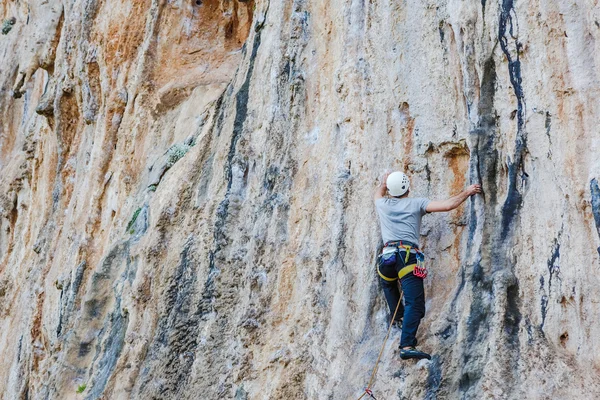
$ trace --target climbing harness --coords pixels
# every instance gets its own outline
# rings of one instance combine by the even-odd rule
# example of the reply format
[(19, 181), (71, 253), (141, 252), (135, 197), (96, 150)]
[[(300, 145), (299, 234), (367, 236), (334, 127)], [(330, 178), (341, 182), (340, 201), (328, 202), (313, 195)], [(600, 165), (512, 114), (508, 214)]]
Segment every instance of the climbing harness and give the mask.
[[(399, 279), (412, 272), (416, 276), (424, 280), (428, 273), (428, 272), (424, 264), (424, 253), (420, 251), (414, 244), (404, 243), (401, 241), (393, 241), (385, 243), (382, 253), (379, 256), (377, 271), (380, 277), (385, 280), (390, 282)], [(391, 278), (385, 275), (381, 272), (380, 267), (395, 265), (399, 256), (400, 248), (402, 248), (406, 253), (404, 260), (404, 267), (398, 271), (398, 277)], [(409, 260), (410, 254), (414, 254), (417, 260), (417, 264), (407, 264)]]
[(391, 331), (392, 326), (398, 311), (400, 305), (402, 301), (403, 294), (402, 292), (393, 316), (391, 320), (385, 337), (376, 362), (371, 376), (368, 384), (363, 393), (357, 400), (361, 400), (365, 395), (369, 395), (372, 399), (376, 399), (373, 394), (371, 387), (374, 382), (380, 360), (388, 338)]

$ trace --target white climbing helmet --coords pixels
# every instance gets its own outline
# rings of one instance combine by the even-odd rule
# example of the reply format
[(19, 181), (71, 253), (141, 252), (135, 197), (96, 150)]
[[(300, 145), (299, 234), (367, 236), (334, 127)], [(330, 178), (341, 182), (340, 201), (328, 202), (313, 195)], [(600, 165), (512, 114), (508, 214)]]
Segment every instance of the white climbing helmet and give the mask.
[(404, 195), (408, 191), (410, 186), (410, 182), (406, 174), (401, 172), (397, 171), (390, 174), (387, 178), (386, 184), (390, 195), (395, 197)]

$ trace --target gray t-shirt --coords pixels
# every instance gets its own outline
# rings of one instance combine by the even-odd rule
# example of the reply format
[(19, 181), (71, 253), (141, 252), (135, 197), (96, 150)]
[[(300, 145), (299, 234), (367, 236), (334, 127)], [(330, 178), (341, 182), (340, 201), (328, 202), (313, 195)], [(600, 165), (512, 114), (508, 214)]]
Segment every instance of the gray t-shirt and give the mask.
[(390, 241), (403, 240), (411, 242), (419, 247), (420, 228), (422, 216), (426, 214), (426, 208), (430, 201), (428, 198), (413, 198), (407, 197), (402, 199), (390, 198), (381, 198), (376, 200), (375, 203), (379, 218), (383, 242), (385, 243)]

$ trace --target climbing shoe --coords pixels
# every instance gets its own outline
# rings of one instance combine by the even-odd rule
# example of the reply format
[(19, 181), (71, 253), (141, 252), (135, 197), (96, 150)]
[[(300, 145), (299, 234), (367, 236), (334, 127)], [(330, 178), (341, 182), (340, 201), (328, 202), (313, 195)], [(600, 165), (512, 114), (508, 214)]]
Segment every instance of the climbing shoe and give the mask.
[(411, 359), (426, 359), (430, 360), (431, 356), (428, 354), (419, 350), (414, 347), (410, 347), (412, 348), (404, 349), (400, 349), (400, 358), (404, 360)]

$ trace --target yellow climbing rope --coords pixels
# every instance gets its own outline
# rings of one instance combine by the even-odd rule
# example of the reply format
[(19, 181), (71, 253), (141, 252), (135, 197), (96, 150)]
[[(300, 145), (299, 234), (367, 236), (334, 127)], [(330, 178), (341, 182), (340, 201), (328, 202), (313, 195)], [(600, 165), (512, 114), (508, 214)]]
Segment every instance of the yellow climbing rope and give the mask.
[(361, 400), (365, 395), (369, 395), (371, 398), (375, 399), (371, 389), (370, 389), (374, 381), (380, 360), (392, 327), (394, 321), (398, 310), (402, 300), (403, 293), (402, 292), (396, 308), (396, 309), (389, 325), (387, 333), (384, 340), (377, 360), (371, 376), (368, 384), (363, 393), (357, 400)]

